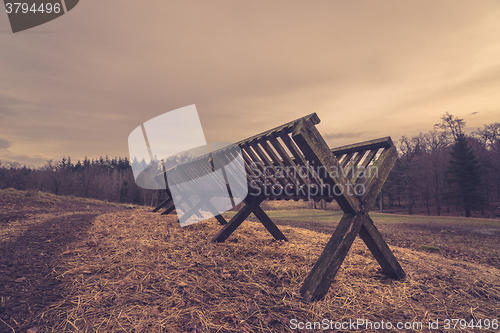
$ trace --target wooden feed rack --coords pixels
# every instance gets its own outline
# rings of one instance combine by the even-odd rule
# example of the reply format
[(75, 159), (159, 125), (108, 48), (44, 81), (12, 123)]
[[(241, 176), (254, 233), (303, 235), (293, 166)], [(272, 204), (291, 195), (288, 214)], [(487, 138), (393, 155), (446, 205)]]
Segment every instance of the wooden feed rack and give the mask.
[[(244, 198), (242, 207), (228, 223), (207, 200), (201, 201), (185, 214), (199, 214), (199, 210), (203, 205), (212, 213), (223, 226), (212, 239), (212, 242), (224, 242), (252, 212), (276, 240), (287, 240), (283, 234), (259, 205), (266, 199), (275, 200), (316, 200), (337, 201), (344, 214), (325, 248), (300, 289), (301, 296), (307, 301), (319, 300), (325, 296), (329, 289), (356, 236), (359, 235), (380, 265), (385, 274), (394, 279), (402, 279), (406, 274), (375, 226), (368, 213), (373, 206), (397, 158), (396, 148), (389, 137), (354, 144), (330, 149), (315, 126), (320, 122), (319, 117), (314, 113), (239, 142), (230, 147), (225, 148), (184, 164), (181, 171), (175, 168), (169, 171), (169, 181), (181, 182), (194, 179), (214, 170), (211, 158), (217, 154), (220, 161), (229, 161), (236, 156), (235, 146), (240, 151), (244, 161), (247, 184), (240, 184), (242, 188), (252, 188)], [(170, 197), (153, 210), (164, 209), (163, 215), (175, 211), (174, 200)], [(167, 180), (165, 171), (157, 180)], [(206, 194), (210, 197), (224, 194), (215, 192)], [(187, 194), (184, 200), (190, 200)]]

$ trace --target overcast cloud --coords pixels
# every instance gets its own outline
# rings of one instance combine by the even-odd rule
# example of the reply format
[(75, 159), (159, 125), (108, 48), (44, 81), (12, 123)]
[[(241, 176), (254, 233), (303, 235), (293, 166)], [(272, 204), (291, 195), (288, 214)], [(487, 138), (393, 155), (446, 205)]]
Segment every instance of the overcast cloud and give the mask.
[[(413, 135), (430, 130), (445, 112), (464, 118), (471, 129), (500, 120), (500, 1), (488, 1), (304, 1), (90, 1), (82, 0), (75, 9), (58, 19), (25, 32), (11, 34), (5, 11), (0, 11), (0, 136), (0, 160), (39, 165), (46, 160), (71, 156), (73, 160), (104, 155), (128, 156), (127, 139), (130, 132), (142, 123), (165, 112), (196, 103), (207, 141), (236, 141), (313, 112), (317, 112), (322, 122), (317, 126), (331, 147), (390, 135), (395, 141), (402, 135)], [(9, 147), (2, 149), (2, 142), (10, 143)]]

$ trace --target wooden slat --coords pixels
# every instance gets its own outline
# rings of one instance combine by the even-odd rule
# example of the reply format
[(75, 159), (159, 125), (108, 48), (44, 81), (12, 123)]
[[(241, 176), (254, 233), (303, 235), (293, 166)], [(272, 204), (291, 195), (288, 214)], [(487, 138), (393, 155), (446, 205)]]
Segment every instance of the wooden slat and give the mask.
[(358, 167), (358, 169), (355, 174), (351, 179), (351, 183), (353, 184), (357, 184), (361, 176), (368, 166), (369, 164), (373, 159), (376, 155), (379, 149), (374, 149), (369, 152), (366, 157), (363, 161)]
[(337, 196), (337, 201), (344, 212), (354, 213), (360, 210), (360, 205), (358, 200), (355, 195), (347, 190), (348, 180), (344, 177), (340, 171), (340, 167), (337, 160), (320, 134), (312, 123), (306, 120), (307, 121), (300, 121), (293, 131), (292, 136), (297, 144), (308, 160), (314, 161), (317, 166), (322, 165), (328, 170), (339, 170), (338, 174), (329, 173), (330, 177), (325, 181), (329, 181), (332, 186), (337, 185), (342, 186), (343, 190), (341, 194)]
[[(278, 156), (271, 146), (265, 139), (260, 139), (259, 143), (267, 154), (271, 158), (274, 165), (280, 167), (282, 171), (281, 173), (283, 177), (283, 184), (284, 186), (288, 185), (290, 180), (294, 183), (295, 183), (295, 179), (290, 179), (286, 173), (286, 167), (284, 163), (286, 163), (282, 158), (278, 157)], [(271, 136), (267, 139), (272, 140)]]
[(279, 178), (275, 177), (278, 173), (278, 171), (273, 164), (262, 150), (257, 143), (256, 143), (251, 146), (257, 155), (258, 155), (265, 166), (265, 168), (269, 170), (269, 168), (272, 170), (273, 174), (270, 178), (274, 180), (277, 185), (282, 185), (280, 186), (284, 187), (288, 184), (284, 178)]
[(287, 239), (274, 223), (272, 221), (269, 217), (262, 209), (259, 205), (253, 205), (253, 212), (254, 214), (265, 227), (273, 236), (276, 240), (284, 240), (286, 241)]
[[(243, 159), (242, 155), (238, 154), (235, 155), (231, 153), (227, 153), (229, 154), (224, 154), (216, 157), (226, 166), (236, 159), (241, 157), (246, 170), (247, 170), (247, 167)], [(244, 184), (239, 182), (235, 185), (239, 188), (236, 189), (239, 194), (245, 192), (245, 189), (248, 189), (248, 184), (250, 184), (252, 179), (247, 171), (246, 176), (247, 182)], [(235, 179), (240, 179), (240, 175), (234, 173), (233, 169), (224, 167), (224, 172), (229, 174)], [(231, 196), (234, 198), (232, 194), (233, 189), (229, 189), (229, 182), (227, 182), (228, 186), (228, 191), (231, 191)], [(248, 170), (252, 172), (248, 166)]]
[(277, 139), (278, 135), (275, 133), (269, 137), (269, 141), (274, 148), (280, 156), (283, 162), (286, 167), (291, 167), (294, 172), (293, 177), (289, 175), (289, 169), (287, 169), (287, 174), (290, 179), (294, 179), (295, 185), (300, 185), (300, 183), (307, 186), (308, 182), (298, 171), (298, 167), (293, 160), (288, 154)]
[[(214, 151), (211, 153), (216, 153), (223, 152), (235, 146), (241, 146), (252, 141), (257, 140), (261, 138), (270, 136), (273, 133), (283, 131), (290, 133), (293, 128), (296, 124), (298, 122), (302, 120), (309, 120), (315, 125), (320, 123), (320, 120), (316, 113), (311, 113), (311, 114), (289, 122), (258, 134), (253, 136), (249, 138), (244, 139), (233, 144), (227, 147), (224, 147)], [(186, 163), (192, 163), (196, 162), (201, 159), (210, 158), (210, 154), (206, 154), (196, 158)]]
[(344, 173), (348, 179), (350, 179), (349, 175), (358, 165), (363, 157), (366, 153), (365, 151), (360, 151), (362, 152), (358, 152), (352, 163), (353, 164), (348, 165), (347, 168), (344, 169)]
[(245, 200), (245, 204), (233, 217), (212, 239), (212, 242), (224, 242), (241, 224), (252, 212), (255, 204), (259, 205), (262, 200), (254, 202), (248, 203)]
[(384, 148), (387, 148), (393, 145), (390, 137), (383, 137), (385, 138), (376, 139), (372, 140), (344, 146), (338, 147), (331, 149), (331, 150), (335, 155), (339, 155), (362, 151)]
[(278, 181), (272, 177), (268, 177), (264, 169), (266, 164), (260, 159), (248, 144), (246, 144), (242, 146), (242, 150), (244, 150), (248, 155), (252, 161), (256, 163), (264, 178), (264, 182), (263, 184), (269, 183), (268, 189), (269, 188), (270, 188), (274, 185), (279, 185)]
[(311, 113), (311, 114), (282, 125), (261, 133), (236, 143), (236, 145), (241, 145), (239, 144), (247, 143), (256, 139), (258, 140), (259, 138), (266, 137), (270, 136), (273, 133), (284, 131), (287, 131), (289, 134), (293, 128), (299, 121), (307, 119), (311, 121), (312, 123), (316, 125), (320, 123), (320, 120), (316, 113)]
[(354, 154), (355, 153), (348, 153), (347, 155), (346, 153), (343, 159), (339, 164), (340, 164), (342, 168), (345, 168), (346, 166), (349, 162)]
[(295, 160), (295, 164), (298, 166), (297, 173), (300, 166), (306, 167), (309, 165), (308, 172), (309, 175), (308, 180), (308, 186), (312, 182), (318, 185), (321, 184), (321, 180), (316, 173), (309, 164), (305, 158), (299, 150), (299, 149), (292, 139), (286, 133), (280, 132), (279, 135), (289, 151), (291, 152)]
[(392, 169), (398, 157), (396, 149), (393, 145), (391, 148), (385, 149), (377, 160), (372, 166), (372, 168), (377, 168), (377, 174), (373, 170), (370, 176), (364, 184), (365, 192), (360, 200), (362, 202), (364, 211), (368, 212), (373, 205), (384, 184)]
[[(247, 173), (250, 173), (255, 181), (255, 182), (259, 186), (261, 190), (264, 190), (266, 181), (266, 179), (262, 172), (262, 171), (259, 167), (260, 174), (259, 176), (254, 172), (251, 166), (253, 162), (252, 160), (242, 148), (241, 153), (242, 151), (242, 156), (244, 160)], [(260, 179), (260, 183), (255, 180)]]

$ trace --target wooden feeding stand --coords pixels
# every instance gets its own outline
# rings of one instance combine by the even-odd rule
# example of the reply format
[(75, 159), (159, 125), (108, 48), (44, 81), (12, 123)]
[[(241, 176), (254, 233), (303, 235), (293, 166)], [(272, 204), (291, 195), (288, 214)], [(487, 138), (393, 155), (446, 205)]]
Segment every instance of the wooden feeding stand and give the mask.
[[(300, 293), (305, 300), (311, 301), (323, 298), (329, 289), (336, 274), (358, 234), (365, 243), (386, 274), (391, 278), (400, 279), (405, 278), (405, 273), (390, 249), (373, 223), (368, 213), (373, 206), (397, 158), (397, 152), (389, 136), (383, 138), (330, 149), (315, 126), (320, 122), (319, 117), (314, 113), (309, 115), (236, 143), (233, 147), (239, 147), (244, 161), (247, 184), (240, 184), (249, 188), (242, 207), (228, 223), (208, 202), (199, 202), (188, 214), (196, 214), (203, 205), (214, 214), (217, 219), (223, 226), (212, 238), (212, 242), (224, 242), (252, 212), (277, 241), (287, 239), (260, 206), (265, 199), (276, 200), (316, 200), (337, 201), (344, 214), (322, 253), (300, 289)], [(179, 182), (199, 177), (200, 171), (188, 166), (182, 177), (178, 177)], [(164, 214), (168, 214), (175, 209), (172, 198), (170, 197), (153, 210), (165, 209)], [(223, 149), (212, 154), (223, 154), (228, 162), (234, 154)]]

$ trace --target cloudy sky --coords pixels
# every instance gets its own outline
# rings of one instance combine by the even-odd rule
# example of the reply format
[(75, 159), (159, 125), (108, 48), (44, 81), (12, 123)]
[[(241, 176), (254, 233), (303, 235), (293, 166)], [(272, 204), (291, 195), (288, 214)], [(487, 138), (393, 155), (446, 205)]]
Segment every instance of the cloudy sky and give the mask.
[(12, 34), (6, 12), (0, 10), (0, 161), (14, 161), (35, 166), (70, 155), (73, 160), (103, 156), (128, 156), (127, 139), (131, 131), (142, 123), (165, 112), (196, 103), (207, 141), (236, 141), (313, 112), (317, 113), (323, 122), (317, 126), (331, 147), (389, 135), (396, 141), (402, 135), (412, 135), (429, 131), (445, 112), (464, 118), (470, 131), (485, 124), (500, 121), (500, 1), (423, 0), (405, 1), (297, 1), (293, 0), (259, 1), (150, 1), (114, 0), (94, 1), (82, 0), (71, 12), (51, 22), (20, 33)]

